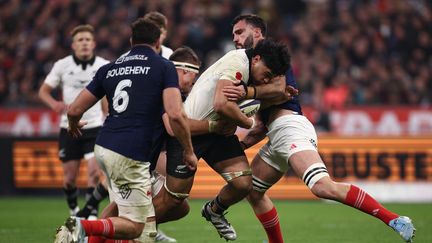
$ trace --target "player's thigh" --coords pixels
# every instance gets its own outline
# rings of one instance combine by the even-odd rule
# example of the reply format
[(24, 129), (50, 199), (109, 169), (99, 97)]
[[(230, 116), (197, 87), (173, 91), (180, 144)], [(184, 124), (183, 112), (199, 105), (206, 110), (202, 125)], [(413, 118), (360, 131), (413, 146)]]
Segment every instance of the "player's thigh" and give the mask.
[(286, 166), (291, 167), (296, 174), (301, 177), (303, 174), (311, 165), (322, 162), (317, 150), (317, 136), (314, 127), (306, 117), (299, 115), (286, 115), (276, 119), (269, 127), (268, 138), (269, 136), (268, 150), (272, 157), (281, 158)]
[(228, 136), (224, 136), (221, 135), (213, 137), (213, 142), (209, 149), (204, 153), (203, 158), (214, 170), (220, 174), (222, 173), (235, 172), (250, 170), (250, 167), (246, 156), (244, 152), (236, 135)]
[(258, 179), (268, 184), (272, 185), (279, 181), (280, 179), (284, 174), (285, 173), (276, 169), (272, 166), (264, 161), (258, 153), (254, 158), (251, 164), (252, 173), (254, 180)]
[(166, 174), (166, 166), (167, 162), (166, 151), (165, 152), (164, 150), (160, 152), (157, 162), (156, 166), (155, 171), (161, 175), (165, 176)]
[(180, 193), (189, 193), (191, 190), (193, 184), (194, 178), (194, 176), (193, 176), (186, 178), (178, 178), (168, 175), (166, 177), (166, 186), (171, 192)]
[(303, 177), (305, 171), (313, 165), (319, 163), (320, 163), (324, 164), (318, 152), (313, 150), (303, 150), (305, 151), (300, 151), (294, 154), (290, 157), (289, 162), (290, 166), (295, 173), (301, 178)]
[(108, 176), (110, 184), (109, 188), (110, 200), (116, 203), (118, 207), (119, 215), (135, 222), (146, 223), (147, 217), (151, 217), (155, 216), (152, 201), (150, 171), (149, 173), (150, 163), (137, 161), (130, 159), (103, 147), (96, 145), (95, 150), (96, 159), (103, 165), (102, 167)]
[(211, 166), (218, 174), (225, 173), (233, 172), (250, 170), (250, 167), (246, 157), (244, 156), (239, 156), (233, 158), (220, 161), (211, 165)]
[(63, 161), (62, 164), (63, 169), (65, 178), (66, 179), (76, 178), (78, 174), (80, 165), (80, 160), (70, 160), (66, 161)]

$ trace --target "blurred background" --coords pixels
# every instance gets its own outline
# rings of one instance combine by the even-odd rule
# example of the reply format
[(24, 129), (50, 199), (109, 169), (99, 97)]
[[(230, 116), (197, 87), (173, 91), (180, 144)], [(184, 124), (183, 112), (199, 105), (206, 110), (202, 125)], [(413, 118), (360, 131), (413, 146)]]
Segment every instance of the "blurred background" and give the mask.
[[(61, 165), (57, 158), (58, 116), (41, 103), (36, 93), (55, 61), (71, 53), (69, 33), (78, 24), (90, 24), (95, 27), (97, 45), (96, 54), (112, 60), (129, 49), (130, 22), (150, 11), (159, 11), (168, 17), (168, 38), (164, 44), (174, 49), (186, 44), (194, 49), (203, 61), (203, 69), (234, 47), (231, 40), (231, 20), (241, 13), (256, 13), (268, 21), (268, 36), (288, 44), (292, 55), (292, 66), (299, 85), (300, 99), (307, 117), (314, 123), (321, 139), (319, 146), (331, 174), (339, 181), (355, 181), (381, 200), (394, 201), (432, 201), (432, 4), (425, 0), (246, 0), (162, 0), (108, 0), (103, 2), (90, 0), (50, 0), (46, 1), (13, 0), (0, 2), (0, 181), (2, 185), (0, 195), (30, 193), (36, 189), (60, 189), (62, 178)], [(314, 198), (293, 175), (288, 175), (272, 192), (276, 198)], [(215, 179), (197, 179), (192, 196), (202, 198), (214, 195), (212, 190), (222, 183), (203, 162), (198, 177)], [(397, 188), (397, 195), (385, 193), (390, 188)], [(256, 147), (248, 151), (249, 159), (257, 152)], [(81, 173), (80, 182), (84, 186), (86, 173)]]

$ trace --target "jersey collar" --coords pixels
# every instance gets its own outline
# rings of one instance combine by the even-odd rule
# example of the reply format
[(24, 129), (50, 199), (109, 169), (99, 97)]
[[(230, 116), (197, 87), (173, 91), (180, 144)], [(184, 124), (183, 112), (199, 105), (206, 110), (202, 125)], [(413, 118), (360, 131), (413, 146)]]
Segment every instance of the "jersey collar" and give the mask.
[(77, 57), (74, 55), (73, 54), (73, 59), (77, 66), (78, 65), (82, 65), (82, 69), (85, 70), (86, 70), (87, 64), (93, 65), (95, 61), (96, 56), (94, 54), (93, 57), (91, 59), (87, 60), (81, 60)]

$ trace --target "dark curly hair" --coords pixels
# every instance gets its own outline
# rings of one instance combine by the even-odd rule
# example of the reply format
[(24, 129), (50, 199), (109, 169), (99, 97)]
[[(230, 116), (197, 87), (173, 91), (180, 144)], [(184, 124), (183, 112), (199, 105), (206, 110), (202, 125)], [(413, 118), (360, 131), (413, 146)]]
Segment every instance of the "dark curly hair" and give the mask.
[(267, 40), (262, 40), (258, 42), (256, 46), (253, 50), (253, 56), (260, 55), (267, 67), (271, 70), (274, 75), (283, 75), (289, 70), (291, 57), (288, 50), (287, 46), (281, 43), (276, 42), (272, 40), (266, 39)]

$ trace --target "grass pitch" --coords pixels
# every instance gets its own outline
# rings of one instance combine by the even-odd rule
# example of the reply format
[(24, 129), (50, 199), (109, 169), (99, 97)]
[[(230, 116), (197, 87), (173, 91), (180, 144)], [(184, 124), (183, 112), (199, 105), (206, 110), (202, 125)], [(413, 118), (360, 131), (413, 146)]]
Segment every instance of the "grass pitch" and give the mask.
[[(386, 243), (403, 242), (398, 235), (380, 221), (372, 217), (338, 203), (326, 203), (318, 201), (275, 201), (278, 211), (285, 242), (320, 243)], [(65, 200), (60, 197), (46, 197), (42, 198), (28, 197), (15, 197), (13, 198), (0, 198), (0, 243), (39, 243), (53, 242), (56, 227), (62, 224), (68, 213)], [(167, 223), (160, 226), (166, 234), (176, 238), (180, 243), (226, 242), (218, 236), (213, 226), (201, 217), (200, 210), (204, 200), (190, 200), (191, 212), (187, 217), (179, 221)], [(235, 242), (261, 243), (266, 241), (265, 233), (246, 201), (242, 202), (230, 208), (226, 216), (236, 229), (238, 238)], [(428, 243), (432, 242), (432, 204), (386, 204), (387, 208), (400, 214), (411, 216), (418, 231), (414, 242)]]

